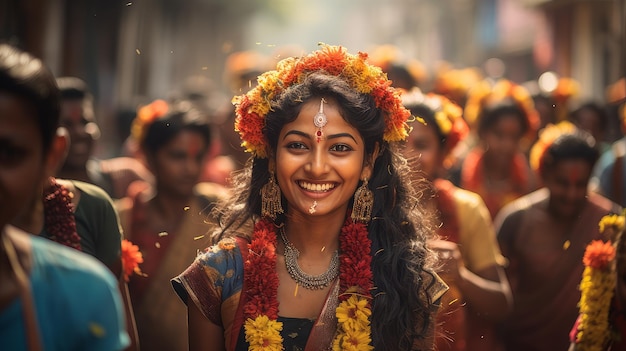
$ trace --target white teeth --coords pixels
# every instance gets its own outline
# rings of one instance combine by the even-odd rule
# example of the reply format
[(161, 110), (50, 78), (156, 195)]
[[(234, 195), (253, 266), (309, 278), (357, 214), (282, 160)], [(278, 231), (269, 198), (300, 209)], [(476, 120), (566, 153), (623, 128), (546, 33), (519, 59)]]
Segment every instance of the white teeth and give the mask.
[(310, 191), (314, 191), (318, 192), (327, 191), (335, 187), (335, 185), (331, 183), (319, 184), (310, 183), (306, 182), (300, 182), (300, 186), (305, 189)]

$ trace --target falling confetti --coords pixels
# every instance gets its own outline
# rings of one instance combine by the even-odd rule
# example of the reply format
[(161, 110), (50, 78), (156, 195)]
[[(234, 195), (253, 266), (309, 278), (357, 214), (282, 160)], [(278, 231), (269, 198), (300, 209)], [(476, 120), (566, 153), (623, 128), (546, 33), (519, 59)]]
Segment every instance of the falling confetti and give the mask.
[(159, 242), (156, 242), (155, 245), (156, 248), (160, 248), (161, 246)]
[(127, 3), (126, 4), (127, 7), (132, 5), (132, 2), (129, 2)]
[(563, 250), (567, 250), (570, 246), (571, 244), (570, 240), (566, 240), (563, 244)]
[(136, 49), (137, 56), (138, 55), (142, 54), (141, 53), (139, 49)]
[(206, 235), (202, 235), (194, 237), (194, 240), (198, 240), (204, 238), (205, 236)]
[(157, 236), (162, 237), (167, 236), (168, 234), (168, 233), (164, 231), (157, 234), (159, 235)]
[(187, 211), (191, 208), (189, 206), (185, 206), (184, 209), (184, 211)]

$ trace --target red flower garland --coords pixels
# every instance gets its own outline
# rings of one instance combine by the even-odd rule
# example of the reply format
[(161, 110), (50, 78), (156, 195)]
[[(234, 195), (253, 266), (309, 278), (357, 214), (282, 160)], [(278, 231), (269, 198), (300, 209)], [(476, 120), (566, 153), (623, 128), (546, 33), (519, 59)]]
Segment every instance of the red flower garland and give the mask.
[[(275, 322), (278, 317), (278, 306), (277, 293), (279, 282), (276, 267), (276, 247), (277, 239), (275, 225), (269, 221), (262, 219), (255, 224), (252, 240), (248, 246), (249, 253), (244, 265), (245, 304), (243, 308), (245, 319), (252, 324), (257, 319), (264, 316)], [(340, 240), (340, 292), (339, 296), (340, 302), (347, 301), (352, 295), (367, 299), (367, 310), (371, 306), (373, 283), (373, 275), (371, 269), (371, 241), (365, 224), (352, 221), (349, 215), (341, 231)], [(250, 331), (250, 335), (255, 335), (259, 332), (269, 340), (268, 330)], [(367, 332), (368, 340), (371, 340), (368, 323)], [(339, 326), (340, 335), (346, 331)], [(372, 347), (368, 345), (365, 349), (369, 350)], [(334, 344), (341, 343), (336, 339)], [(272, 328), (272, 326), (265, 326), (265, 328)]]
[(257, 222), (254, 228), (254, 236), (249, 245), (249, 251), (248, 258), (245, 263), (246, 267), (244, 274), (246, 302), (244, 306), (244, 313), (246, 317), (254, 319), (260, 315), (264, 315), (273, 320), (278, 319), (278, 310), (277, 291), (279, 282), (276, 270), (276, 243), (277, 239), (274, 226), (271, 222), (264, 220)]
[(43, 195), (44, 217), (44, 228), (50, 236), (50, 239), (58, 243), (81, 251), (81, 239), (77, 232), (76, 224), (74, 214), (74, 206), (72, 202), (73, 194), (64, 186), (58, 183), (55, 178), (50, 177), (50, 186), (45, 189)]
[(348, 299), (352, 293), (367, 297), (371, 305), (371, 291), (373, 287), (373, 275), (371, 269), (371, 241), (368, 236), (367, 227), (362, 223), (358, 222), (354, 223), (349, 218), (341, 229), (340, 244), (341, 253), (340, 256), (340, 301), (344, 301)]

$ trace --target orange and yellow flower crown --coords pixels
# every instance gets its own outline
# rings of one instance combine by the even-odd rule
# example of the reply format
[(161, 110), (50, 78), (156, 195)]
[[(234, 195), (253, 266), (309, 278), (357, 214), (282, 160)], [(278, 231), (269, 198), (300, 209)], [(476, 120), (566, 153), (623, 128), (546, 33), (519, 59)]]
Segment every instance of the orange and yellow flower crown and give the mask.
[(148, 127), (157, 119), (167, 114), (169, 108), (167, 102), (159, 99), (152, 102), (139, 108), (136, 116), (131, 125), (131, 136), (135, 139), (138, 144), (142, 144)]
[(531, 168), (537, 173), (541, 173), (542, 160), (547, 149), (560, 137), (567, 134), (575, 134), (578, 130), (575, 125), (568, 121), (563, 121), (556, 124), (549, 124), (540, 131), (539, 136), (537, 140), (530, 149), (529, 160)]
[(535, 108), (533, 99), (527, 89), (522, 86), (505, 79), (501, 79), (494, 83), (484, 80), (477, 84), (470, 90), (464, 112), (465, 119), (467, 120), (469, 125), (473, 128), (477, 127), (483, 111), (487, 106), (509, 99), (523, 110), (528, 122), (529, 128), (527, 137), (532, 139), (534, 134), (537, 130), (540, 122), (538, 113)]
[(271, 102), (277, 100), (286, 89), (293, 85), (302, 83), (307, 76), (314, 72), (320, 72), (342, 78), (359, 93), (371, 95), (375, 101), (377, 108), (381, 109), (384, 115), (386, 125), (383, 137), (385, 141), (391, 142), (404, 140), (407, 136), (410, 129), (406, 122), (411, 113), (403, 107), (399, 92), (391, 87), (391, 83), (380, 68), (367, 63), (367, 54), (360, 52), (356, 55), (349, 54), (344, 47), (320, 44), (321, 48), (304, 57), (296, 58), (291, 57), (278, 62), (276, 70), (272, 70), (264, 73), (257, 78), (258, 85), (247, 93), (233, 98), (236, 113), (235, 130), (241, 135), (242, 145), (247, 152), (251, 152), (255, 157), (264, 158), (268, 157), (269, 145), (263, 134), (263, 128), (265, 124), (265, 118), (271, 110)]

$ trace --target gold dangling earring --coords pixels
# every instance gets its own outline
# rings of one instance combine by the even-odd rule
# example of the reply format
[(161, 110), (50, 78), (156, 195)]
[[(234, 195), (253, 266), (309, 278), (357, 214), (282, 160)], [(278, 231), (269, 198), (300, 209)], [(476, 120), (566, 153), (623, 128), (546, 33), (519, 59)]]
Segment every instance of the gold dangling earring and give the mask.
[(270, 171), (270, 178), (268, 182), (260, 189), (262, 203), (261, 206), (261, 217), (268, 217), (275, 221), (278, 214), (282, 214), (284, 211), (282, 207), (281, 200), (281, 191), (279, 186), (277, 185), (273, 171)]
[(371, 217), (374, 199), (373, 193), (368, 187), (368, 182), (367, 178), (365, 178), (362, 185), (357, 189), (354, 196), (354, 200), (353, 209), (351, 215), (352, 220), (356, 222), (360, 222), (367, 223), (370, 221)]

